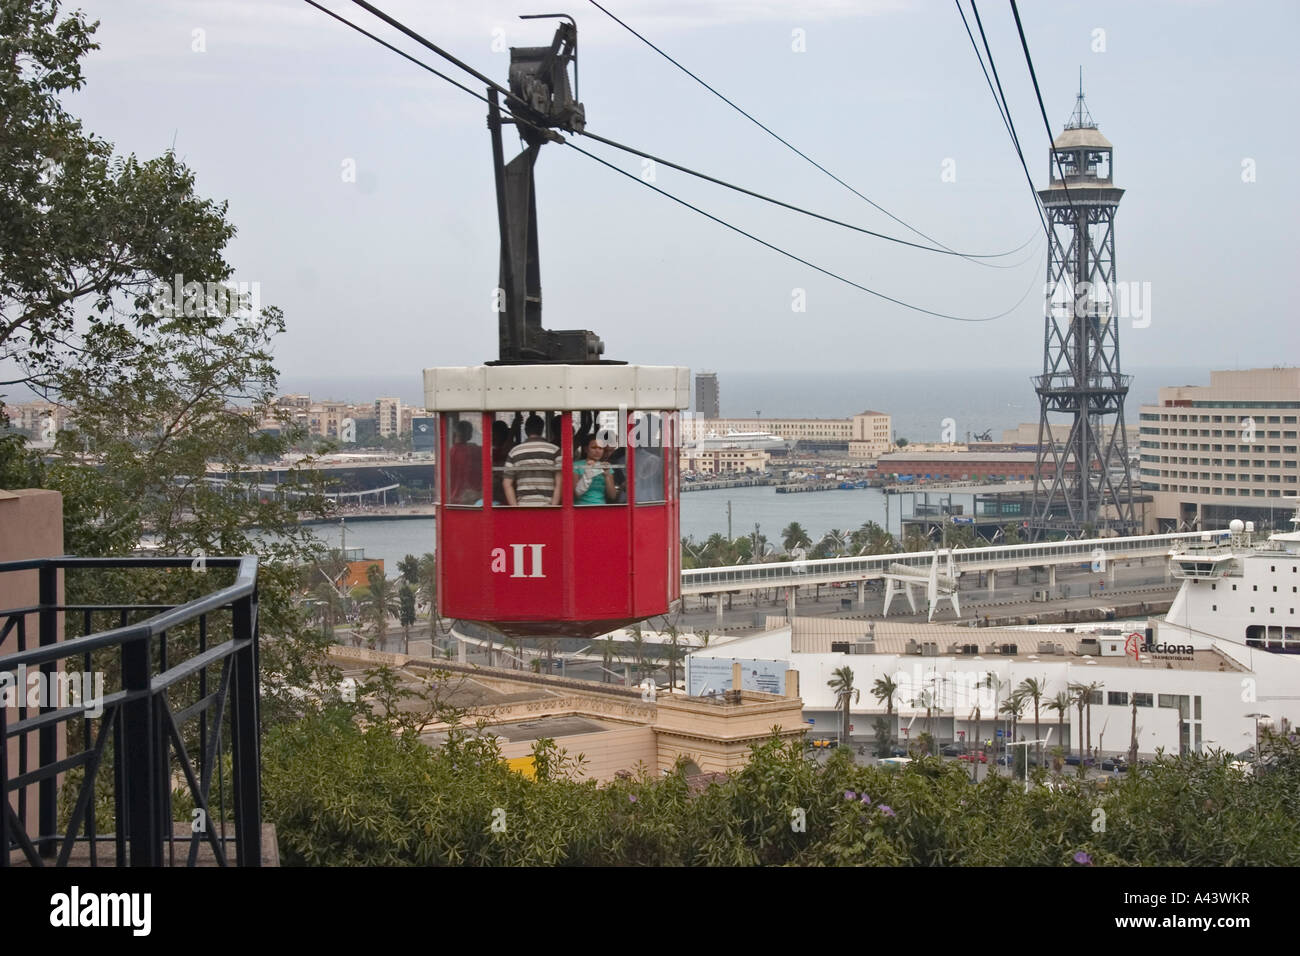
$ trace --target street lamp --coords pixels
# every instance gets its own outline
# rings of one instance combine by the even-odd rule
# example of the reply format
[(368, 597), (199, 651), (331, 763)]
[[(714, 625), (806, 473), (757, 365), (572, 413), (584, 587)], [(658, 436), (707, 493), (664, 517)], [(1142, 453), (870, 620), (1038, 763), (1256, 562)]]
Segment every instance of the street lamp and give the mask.
[(1249, 718), (1253, 718), (1255, 722), (1255, 762), (1257, 767), (1259, 765), (1260, 757), (1259, 730), (1259, 721), (1262, 719), (1270, 719), (1270, 715), (1256, 712), (1243, 715)]

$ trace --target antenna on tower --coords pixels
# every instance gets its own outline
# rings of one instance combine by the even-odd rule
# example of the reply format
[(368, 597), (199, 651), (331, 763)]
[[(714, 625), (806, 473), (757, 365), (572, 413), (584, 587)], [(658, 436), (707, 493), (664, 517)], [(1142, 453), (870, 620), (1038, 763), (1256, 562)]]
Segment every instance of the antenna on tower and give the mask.
[(1096, 129), (1097, 125), (1087, 109), (1084, 97), (1082, 73), (1082, 65), (1079, 69), (1079, 87), (1077, 95), (1075, 108), (1065, 125), (1064, 129)]

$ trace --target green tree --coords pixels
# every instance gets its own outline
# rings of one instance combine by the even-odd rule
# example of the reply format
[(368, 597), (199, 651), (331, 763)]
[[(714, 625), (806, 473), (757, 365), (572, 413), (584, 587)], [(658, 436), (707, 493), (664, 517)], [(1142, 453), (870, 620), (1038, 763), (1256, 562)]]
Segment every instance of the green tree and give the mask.
[[(1025, 678), (1016, 690), (1026, 699), (1032, 700), (1034, 712), (1034, 740), (1041, 740), (1040, 727), (1040, 705), (1045, 693), (1045, 681), (1035, 678)], [(1042, 742), (1036, 744), (1036, 765), (1042, 767)]]
[(1084, 748), (1081, 740), (1081, 749), (1084, 757), (1092, 757), (1091, 736), (1091, 709), (1095, 695), (1104, 688), (1104, 682), (1090, 682), (1074, 685), (1078, 690), (1080, 703), (1081, 733), (1086, 725), (1086, 748)]
[(375, 647), (377, 641), (382, 641), (387, 632), (389, 618), (395, 609), (396, 597), (392, 583), (388, 581), (381, 569), (376, 563), (367, 568), (368, 588), (362, 602), (362, 616), (365, 627), (370, 631), (369, 640), (371, 647)]
[(1064, 721), (1072, 704), (1070, 694), (1066, 691), (1060, 691), (1055, 697), (1047, 701), (1045, 706), (1048, 710), (1055, 711), (1058, 715), (1058, 723), (1060, 742), (1065, 754), (1069, 753), (1070, 742), (1064, 727)]
[(886, 707), (886, 716), (889, 742), (891, 743), (895, 732), (895, 726), (893, 706), (895, 698), (899, 690), (899, 686), (889, 675), (874, 680), (871, 693), (878, 703), (884, 703)]
[(857, 554), (884, 554), (893, 553), (898, 550), (897, 543), (892, 534), (888, 533), (883, 527), (873, 521), (868, 521), (852, 534), (852, 545)]
[[(4, 168), (6, 188), (0, 191), (0, 248), (0, 367), (17, 367), (19, 380), (42, 387), (79, 355), (81, 339), (105, 323), (132, 332), (151, 328), (161, 320), (150, 310), (162, 286), (172, 288), (178, 274), (182, 283), (199, 282), (204, 291), (192, 299), (188, 323), (201, 329), (208, 323), (207, 283), (225, 283), (232, 271), (221, 255), (235, 228), (225, 220), (226, 207), (194, 195), (194, 175), (170, 152), (151, 160), (114, 156), (112, 144), (85, 131), (64, 105), (67, 95), (84, 87), (80, 61), (99, 45), (92, 38), (97, 27), (79, 10), (61, 18), (57, 0), (0, 3), (0, 37), (4, 37), (4, 55), (0, 56), (0, 97), (6, 122), (0, 140), (0, 168)], [(75, 321), (89, 311), (88, 323)]]
[(437, 620), (437, 566), (435, 554), (426, 551), (418, 560), (418, 596), (429, 605), (429, 616), (431, 631), (431, 640), (433, 636), (433, 627)]
[(663, 658), (668, 668), (670, 691), (676, 689), (676, 678), (678, 669), (685, 658), (685, 648), (681, 645), (680, 632), (675, 622), (664, 617), (659, 631), (668, 635), (668, 640), (663, 646)]
[(788, 553), (797, 548), (811, 549), (812, 541), (806, 530), (797, 522), (792, 522), (781, 532), (783, 549)]
[(612, 635), (607, 635), (596, 642), (602, 655), (602, 682), (608, 682), (613, 663), (618, 658), (617, 643)]
[(1024, 710), (1026, 702), (1024, 693), (1018, 688), (999, 706), (999, 713), (1011, 719), (1012, 723), (1010, 732), (1012, 741), (1018, 740), (1018, 722)]
[[(194, 194), (194, 174), (171, 153), (150, 160), (114, 156), (112, 144), (85, 131), (64, 106), (69, 94), (84, 88), (80, 59), (95, 48), (94, 28), (79, 11), (62, 18), (56, 0), (0, 3), (0, 159), (6, 180), (0, 191), (0, 367), (14, 372), (7, 384), (23, 382), (69, 410), (71, 426), (58, 435), (48, 463), (8, 436), (0, 442), (0, 483), (13, 481), (62, 493), (65, 551), (89, 557), (133, 555), (146, 535), (160, 554), (191, 557), (203, 575), (144, 571), (121, 576), (68, 574), (64, 592), (69, 603), (115, 603), (126, 589), (142, 603), (177, 604), (229, 583), (229, 572), (205, 569), (204, 556), (255, 554), (262, 558), (258, 575), (263, 727), (312, 713), (340, 684), (326, 654), (334, 638), (310, 622), (302, 572), (322, 554), (319, 542), (298, 522), (299, 514), (323, 515), (325, 506), (306, 460), (279, 494), (248, 495), (238, 483), (252, 480), (251, 463), (276, 458), (299, 437), (286, 421), (279, 436), (259, 427), (274, 417), (269, 403), (277, 384), (271, 344), (285, 326), (277, 308), (254, 311), (231, 299), (224, 248), (235, 231), (224, 206)], [(175, 657), (197, 647), (197, 635), (168, 634)], [(206, 481), (210, 463), (231, 478), (229, 486)], [(82, 623), (69, 615), (66, 637), (76, 636)], [(207, 639), (224, 639), (215, 620)]]
[(844, 666), (834, 670), (832, 677), (828, 682), (828, 686), (835, 695), (838, 707), (842, 708), (842, 722), (841, 743), (848, 744), (850, 737), (850, 705), (857, 702), (860, 698), (860, 691), (854, 687), (855, 676), (851, 667)]
[(418, 586), (421, 578), (420, 567), (420, 559), (410, 553), (398, 561), (398, 568), (402, 581), (413, 587)]
[(912, 526), (907, 531), (904, 537), (903, 545), (904, 551), (914, 552), (915, 551), (925, 551), (933, 549), (933, 543), (929, 537), (916, 526)]
[(399, 621), (403, 629), (404, 641), (403, 652), (409, 654), (410, 628), (416, 621), (416, 605), (415, 592), (404, 579), (398, 589), (398, 613)]
[(848, 542), (848, 536), (841, 529), (831, 529), (825, 535), (822, 542), (826, 555), (830, 557), (839, 557), (844, 555)]

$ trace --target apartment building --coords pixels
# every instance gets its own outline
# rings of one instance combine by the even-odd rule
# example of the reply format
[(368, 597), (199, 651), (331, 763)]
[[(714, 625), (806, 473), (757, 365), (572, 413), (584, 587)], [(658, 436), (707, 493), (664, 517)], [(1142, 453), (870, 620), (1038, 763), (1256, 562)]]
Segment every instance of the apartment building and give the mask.
[(8, 418), (10, 428), (27, 434), (39, 441), (49, 433), (63, 430), (67, 425), (69, 417), (68, 410), (64, 407), (48, 401), (32, 401), (32, 402), (9, 404), (2, 403), (5, 414)]
[(1160, 388), (1156, 405), (1142, 405), (1139, 418), (1140, 481), (1142, 490), (1154, 498), (1147, 510), (1147, 527), (1152, 530), (1185, 530), (1225, 528), (1233, 518), (1254, 521), (1258, 527), (1292, 531), (1290, 523), (1300, 485), (1300, 425), (1300, 368), (1211, 371), (1209, 385), (1189, 385)]
[(848, 450), (850, 458), (874, 460), (892, 449), (892, 420), (890, 415), (872, 410), (865, 410), (852, 417)]
[(378, 435), (382, 438), (394, 437), (402, 434), (402, 404), (400, 399), (392, 397), (376, 398), (374, 405), (374, 416), (376, 420)]
[(867, 410), (850, 418), (838, 419), (806, 418), (724, 418), (682, 417), (682, 437), (686, 442), (697, 441), (711, 435), (722, 437), (731, 432), (768, 433), (798, 444), (805, 450), (823, 448), (850, 452), (851, 457), (874, 458), (888, 451), (891, 446), (892, 420), (888, 414)]
[(720, 417), (720, 389), (717, 373), (701, 371), (695, 375), (695, 411), (698, 416), (715, 419)]

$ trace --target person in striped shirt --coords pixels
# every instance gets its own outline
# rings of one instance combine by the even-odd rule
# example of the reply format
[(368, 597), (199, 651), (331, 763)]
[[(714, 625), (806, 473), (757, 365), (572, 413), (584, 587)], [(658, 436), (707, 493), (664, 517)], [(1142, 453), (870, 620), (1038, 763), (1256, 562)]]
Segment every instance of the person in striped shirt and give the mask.
[(503, 483), (506, 500), (509, 506), (542, 506), (559, 504), (561, 488), (558, 478), (561, 465), (561, 453), (559, 448), (542, 437), (545, 427), (543, 419), (538, 414), (531, 414), (525, 422), (525, 440), (511, 449), (507, 455)]

